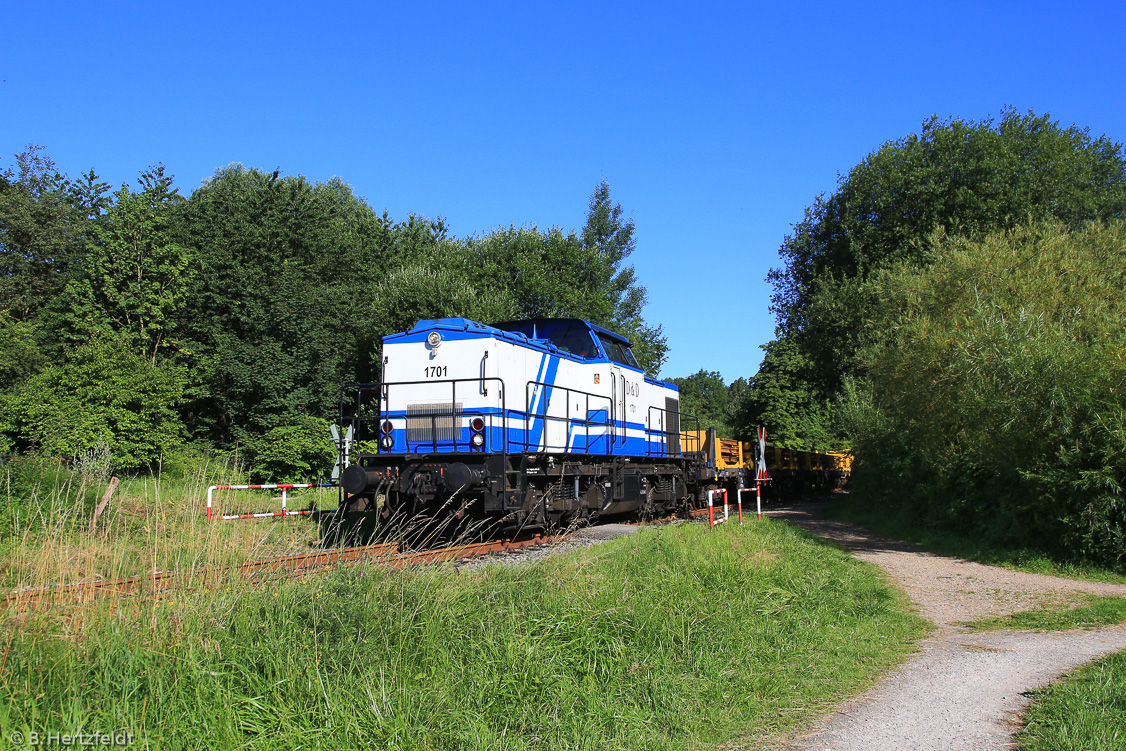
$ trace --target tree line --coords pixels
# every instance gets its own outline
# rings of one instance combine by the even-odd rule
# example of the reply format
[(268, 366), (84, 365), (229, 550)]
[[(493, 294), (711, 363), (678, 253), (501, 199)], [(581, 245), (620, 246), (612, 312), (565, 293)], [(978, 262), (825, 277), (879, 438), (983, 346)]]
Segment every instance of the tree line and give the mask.
[(452, 237), (443, 221), (413, 215), (399, 221), (378, 213), (339, 178), (320, 183), (232, 164), (183, 197), (162, 165), (146, 170), (135, 184), (113, 190), (92, 171), (74, 179), (60, 173), (41, 148), (31, 147), (0, 175), (0, 453), (33, 451), (66, 458), (107, 447), (118, 467), (136, 469), (163, 460), (176, 448), (239, 448), (264, 473), (305, 470), (312, 476), (322, 472), (328, 419), (335, 414), (341, 382), (379, 380), (381, 338), (427, 318), (462, 316), (485, 322), (535, 316), (580, 316), (631, 336), (641, 365), (656, 375), (668, 349), (660, 326), (650, 326), (641, 315), (647, 292), (626, 260), (634, 250), (633, 226), (602, 181), (591, 195), (585, 224), (579, 231), (512, 226), (464, 238)]
[(952, 529), (1009, 546), (1025, 547), (1126, 567), (1126, 330), (1123, 326), (1126, 279), (1126, 161), (1121, 143), (1038, 115), (1008, 109), (996, 120), (929, 119), (918, 133), (884, 144), (840, 178), (835, 192), (817, 197), (781, 245), (782, 266), (771, 273), (777, 338), (765, 345), (763, 365), (747, 386), (752, 418), (795, 447), (818, 449), (850, 444), (855, 452), (854, 489), (864, 501), (938, 528)]
[[(760, 424), (774, 443), (805, 450), (854, 449), (854, 486), (870, 502), (933, 524), (1120, 566), (1126, 561), (1126, 431), (1123, 300), (1126, 157), (1120, 142), (1011, 108), (985, 121), (930, 118), (919, 132), (884, 144), (841, 177), (834, 193), (818, 196), (780, 246), (782, 265), (771, 273), (776, 331), (757, 374), (728, 383), (709, 370), (671, 380), (681, 388), (681, 408), (727, 437), (751, 438)], [(106, 445), (123, 468), (161, 461), (174, 447), (242, 448), (264, 475), (323, 472), (326, 428), (342, 381), (379, 379), (380, 339), (423, 318), (462, 316), (487, 322), (529, 316), (578, 316), (629, 335), (646, 370), (656, 375), (668, 349), (661, 330), (642, 319), (645, 290), (628, 264), (634, 229), (603, 183), (594, 190), (581, 231), (512, 226), (465, 238), (451, 237), (444, 223), (415, 215), (399, 222), (375, 212), (340, 179), (320, 183), (231, 165), (184, 197), (159, 165), (143, 173), (136, 187), (112, 190), (91, 171), (74, 179), (61, 175), (42, 150), (31, 148), (0, 176), (0, 453), (36, 451), (67, 458)]]

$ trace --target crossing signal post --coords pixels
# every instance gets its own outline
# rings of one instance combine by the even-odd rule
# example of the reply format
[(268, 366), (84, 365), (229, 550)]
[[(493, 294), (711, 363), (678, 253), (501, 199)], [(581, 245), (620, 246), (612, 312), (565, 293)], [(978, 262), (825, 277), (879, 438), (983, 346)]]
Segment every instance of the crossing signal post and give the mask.
[(758, 444), (756, 474), (756, 491), (757, 511), (758, 519), (762, 519), (761, 502), (761, 495), (762, 483), (769, 480), (767, 471), (765, 455), (766, 443), (765, 444), (766, 431), (764, 427), (757, 427), (758, 439)]

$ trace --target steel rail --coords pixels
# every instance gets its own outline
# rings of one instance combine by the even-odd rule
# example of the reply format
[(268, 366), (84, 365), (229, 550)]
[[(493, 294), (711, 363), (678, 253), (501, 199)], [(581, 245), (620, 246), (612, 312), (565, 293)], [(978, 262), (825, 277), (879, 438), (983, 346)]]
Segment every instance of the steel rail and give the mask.
[(122, 597), (140, 593), (155, 595), (174, 587), (180, 582), (206, 585), (210, 581), (219, 582), (235, 573), (247, 578), (255, 578), (265, 575), (299, 576), (365, 560), (396, 568), (477, 557), (560, 540), (562, 536), (535, 535), (524, 539), (491, 541), (412, 551), (404, 549), (400, 543), (385, 543), (312, 553), (305, 553), (245, 562), (227, 567), (215, 567), (182, 571), (156, 572), (152, 574), (12, 590), (3, 599), (4, 608), (30, 609), (38, 604), (57, 600), (88, 602), (101, 598)]

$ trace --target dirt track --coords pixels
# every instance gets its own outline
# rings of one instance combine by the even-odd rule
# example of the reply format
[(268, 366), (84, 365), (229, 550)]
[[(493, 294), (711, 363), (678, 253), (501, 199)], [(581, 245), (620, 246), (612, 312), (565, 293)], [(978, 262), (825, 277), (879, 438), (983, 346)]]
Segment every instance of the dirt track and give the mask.
[(1042, 604), (1076, 602), (1083, 593), (1126, 596), (1126, 586), (1072, 580), (1006, 570), (924, 552), (909, 544), (880, 537), (850, 523), (820, 519), (823, 502), (772, 509), (768, 516), (788, 521), (851, 550), (860, 559), (877, 565), (914, 601), (920, 615), (938, 626), (936, 633), (920, 645), (920, 651), (865, 695), (853, 700), (802, 733), (785, 739), (778, 748), (796, 751), (946, 751), (954, 749), (997, 750), (1012, 748), (1012, 735), (1028, 702), (1027, 691), (1044, 685), (1079, 665), (1126, 647), (1126, 627), (1050, 633), (1012, 632), (969, 634), (959, 624), (976, 619), (1032, 609)]

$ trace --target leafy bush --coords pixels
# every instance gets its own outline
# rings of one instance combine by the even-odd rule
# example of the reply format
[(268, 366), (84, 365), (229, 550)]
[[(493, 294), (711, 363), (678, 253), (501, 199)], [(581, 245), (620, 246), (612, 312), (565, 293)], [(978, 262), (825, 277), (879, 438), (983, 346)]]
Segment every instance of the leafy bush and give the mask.
[(175, 411), (184, 392), (185, 378), (181, 369), (170, 366), (159, 366), (132, 353), (113, 340), (103, 340), (84, 345), (71, 352), (65, 363), (49, 365), (0, 398), (0, 430), (18, 450), (36, 449), (50, 456), (71, 457), (85, 453), (103, 443), (108, 445), (118, 466), (135, 469), (158, 459), (163, 450), (180, 443), (183, 426)]
[(249, 448), (253, 457), (252, 462), (251, 477), (258, 482), (302, 482), (322, 479), (328, 476), (333, 466), (337, 452), (335, 443), (331, 440), (328, 420), (308, 417), (299, 424), (276, 427), (260, 437), (253, 440)]
[(843, 405), (857, 442), (856, 489), (878, 502), (910, 511), (933, 524), (990, 538), (999, 543), (1031, 544), (1061, 556), (1083, 558), (1111, 566), (1126, 567), (1126, 409), (1122, 397), (1126, 382), (1126, 334), (1123, 289), (1126, 284), (1126, 224), (1119, 222), (1069, 233), (1056, 225), (1036, 225), (980, 240), (932, 238), (933, 263), (923, 269), (903, 268), (886, 271), (874, 279), (882, 305), (872, 330), (882, 333), (862, 354), (868, 377), (849, 383)]

